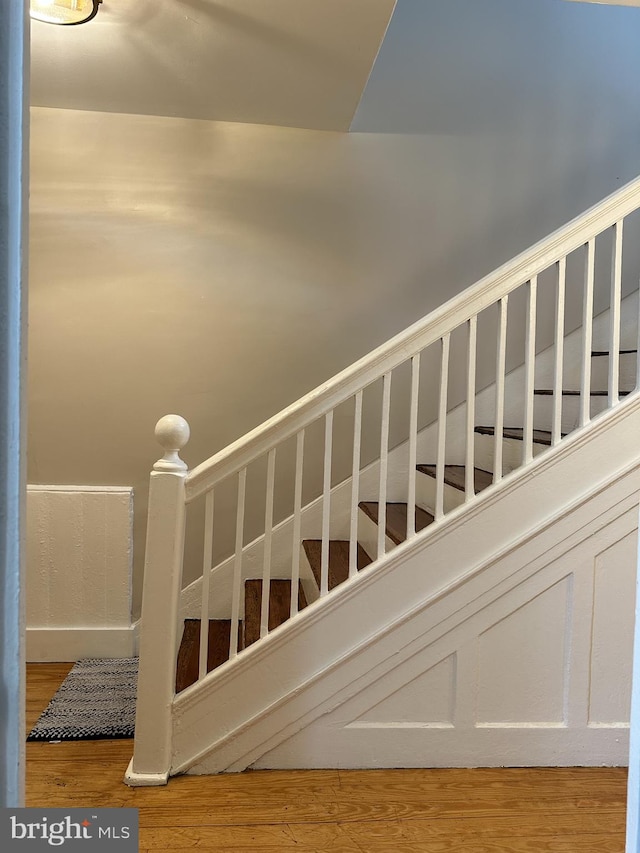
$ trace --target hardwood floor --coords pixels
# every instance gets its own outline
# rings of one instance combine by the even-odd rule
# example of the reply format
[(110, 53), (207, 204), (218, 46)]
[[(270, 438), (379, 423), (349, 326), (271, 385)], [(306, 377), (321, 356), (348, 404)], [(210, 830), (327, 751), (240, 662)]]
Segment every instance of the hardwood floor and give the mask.
[[(590, 768), (350, 771), (263, 771), (211, 777), (176, 777), (164, 788), (130, 789), (121, 781), (132, 752), (132, 740), (53, 744), (27, 743), (27, 806), (57, 806), (136, 807), (140, 809), (140, 851), (180, 853), (194, 848), (227, 853), (315, 853), (322, 850), (337, 853), (532, 853), (623, 853), (627, 771), (621, 768)], [(27, 724), (30, 728), (68, 671), (70, 664), (32, 664), (28, 666)]]

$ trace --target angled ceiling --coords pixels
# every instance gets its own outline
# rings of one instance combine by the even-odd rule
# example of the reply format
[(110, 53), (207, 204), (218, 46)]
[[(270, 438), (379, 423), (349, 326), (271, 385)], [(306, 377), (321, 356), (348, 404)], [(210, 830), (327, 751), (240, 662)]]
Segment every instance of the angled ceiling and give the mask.
[(399, 0), (350, 129), (355, 132), (432, 135), (453, 135), (463, 138), (480, 133), (498, 136), (520, 135), (533, 150), (541, 150), (579, 126), (589, 139), (604, 138), (624, 116), (636, 117), (640, 83), (640, 10), (623, 5), (553, 0)]
[(348, 131), (395, 5), (395, 0), (104, 0), (97, 17), (86, 25), (62, 28), (32, 21), (32, 56), (31, 103), (38, 106), (278, 125), (338, 131)]

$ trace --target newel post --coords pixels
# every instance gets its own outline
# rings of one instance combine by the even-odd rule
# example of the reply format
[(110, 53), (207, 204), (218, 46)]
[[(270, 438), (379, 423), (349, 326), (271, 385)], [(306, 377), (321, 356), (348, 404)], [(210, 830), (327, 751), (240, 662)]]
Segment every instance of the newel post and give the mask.
[(190, 432), (188, 422), (178, 415), (168, 415), (158, 420), (154, 434), (164, 450), (164, 456), (155, 463), (150, 479), (142, 609), (140, 629), (139, 668), (135, 730), (134, 755), (125, 776), (125, 782), (133, 786), (166, 784), (171, 766), (172, 736), (171, 708), (175, 693), (175, 677), (178, 636), (178, 611), (182, 574), (185, 522), (185, 480), (188, 467), (178, 454), (189, 440)]

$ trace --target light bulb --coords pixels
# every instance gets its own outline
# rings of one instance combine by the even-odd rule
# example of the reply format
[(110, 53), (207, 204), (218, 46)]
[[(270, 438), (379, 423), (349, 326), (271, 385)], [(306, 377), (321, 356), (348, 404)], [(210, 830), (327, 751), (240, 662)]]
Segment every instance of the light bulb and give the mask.
[(65, 25), (70, 25), (84, 23), (94, 17), (102, 0), (30, 0), (30, 14), (33, 19), (49, 23)]

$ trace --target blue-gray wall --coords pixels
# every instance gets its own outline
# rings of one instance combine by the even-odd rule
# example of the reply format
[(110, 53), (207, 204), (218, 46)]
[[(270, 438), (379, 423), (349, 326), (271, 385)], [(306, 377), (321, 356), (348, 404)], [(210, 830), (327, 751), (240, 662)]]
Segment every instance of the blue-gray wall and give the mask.
[[(640, 173), (640, 8), (546, 0), (399, 0), (350, 130), (357, 132), (414, 135), (432, 140), (432, 148), (424, 162), (434, 196), (442, 196), (447, 230), (453, 231), (456, 223), (476, 222), (470, 231), (487, 237), (484, 252), (477, 243), (470, 248), (489, 267), (554, 229)], [(453, 145), (458, 150), (454, 174), (439, 167)]]

